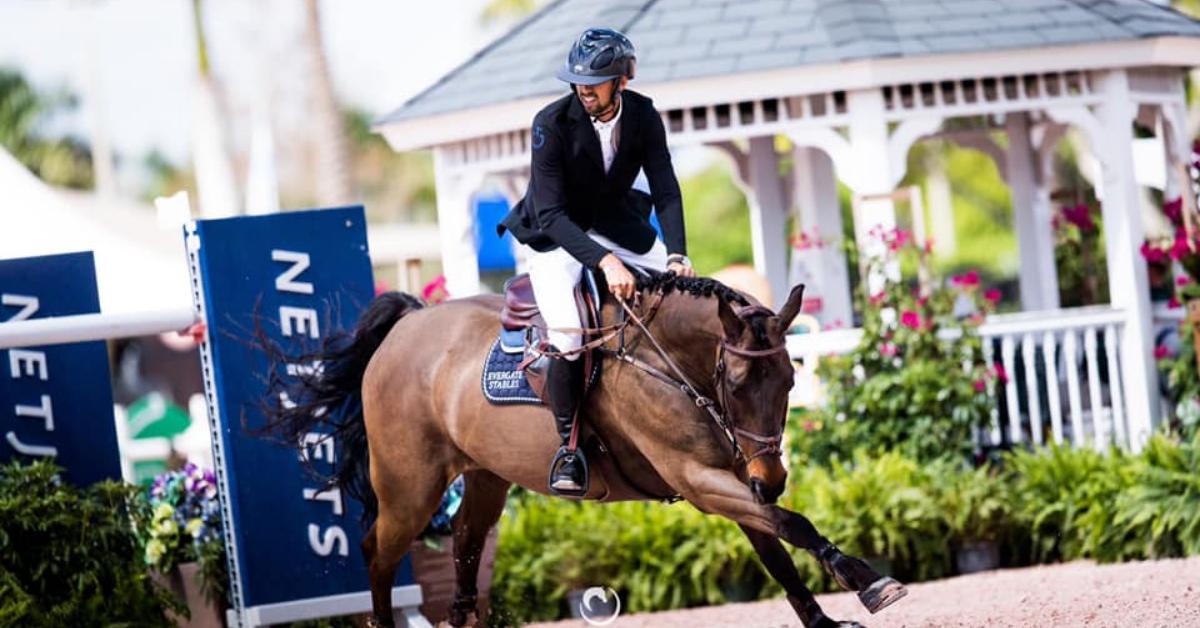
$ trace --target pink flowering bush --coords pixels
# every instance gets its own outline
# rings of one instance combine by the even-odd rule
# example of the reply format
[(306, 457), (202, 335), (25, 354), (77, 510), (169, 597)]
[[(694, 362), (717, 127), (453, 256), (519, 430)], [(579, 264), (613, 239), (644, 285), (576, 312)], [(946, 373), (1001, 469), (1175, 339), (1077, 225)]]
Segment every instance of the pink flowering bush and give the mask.
[[(1152, 285), (1156, 279), (1170, 291), (1169, 306), (1174, 308), (1200, 298), (1200, 225), (1195, 225), (1191, 234), (1187, 230), (1182, 197), (1164, 202), (1163, 212), (1170, 221), (1174, 229), (1172, 237), (1146, 240), (1140, 249), (1147, 263)], [(1155, 347), (1154, 356), (1166, 381), (1172, 406), (1171, 427), (1188, 437), (1200, 431), (1200, 371), (1193, 339), (1196, 332), (1195, 325), (1186, 315), (1179, 328), (1179, 347), (1177, 355), (1165, 345)], [(1193, 147), (1192, 177), (1200, 177), (1200, 139)], [(1170, 280), (1172, 262), (1177, 263), (1184, 273)]]
[[(875, 450), (896, 450), (922, 461), (969, 455), (973, 449), (972, 428), (983, 426), (990, 416), (989, 386), (1000, 374), (990, 370), (985, 363), (978, 327), (1000, 298), (999, 290), (983, 288), (979, 273), (972, 271), (942, 281), (932, 277), (928, 287), (922, 288), (914, 281), (888, 281), (880, 292), (863, 300), (863, 340), (849, 355), (824, 358), (817, 372), (826, 384), (828, 405), (812, 421), (833, 432), (823, 436), (834, 439), (837, 455), (848, 456), (852, 448), (863, 446)], [(922, 264), (929, 253), (917, 245), (906, 230), (876, 232), (886, 246), (887, 256), (872, 263), (871, 272), (880, 272), (893, 260), (906, 267)]]
[(1059, 278), (1060, 298), (1063, 307), (1075, 307), (1107, 302), (1109, 298), (1106, 272), (1096, 272), (1106, 267), (1106, 255), (1101, 239), (1100, 218), (1100, 207), (1086, 202), (1061, 207), (1053, 217), (1052, 227), (1054, 232), (1056, 266)]

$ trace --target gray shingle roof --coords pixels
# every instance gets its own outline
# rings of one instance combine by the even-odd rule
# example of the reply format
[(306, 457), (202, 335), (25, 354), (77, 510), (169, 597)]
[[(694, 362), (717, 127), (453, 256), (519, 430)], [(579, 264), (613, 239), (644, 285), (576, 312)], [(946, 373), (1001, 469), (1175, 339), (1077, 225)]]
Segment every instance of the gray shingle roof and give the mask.
[(379, 122), (383, 123), (479, 107), (532, 96), (562, 93), (565, 87), (553, 77), (571, 42), (587, 26), (611, 26), (625, 31), (638, 48), (638, 80), (647, 83), (840, 61), (1049, 46), (1167, 36), (1200, 37), (1200, 22), (1143, 0), (556, 0)]

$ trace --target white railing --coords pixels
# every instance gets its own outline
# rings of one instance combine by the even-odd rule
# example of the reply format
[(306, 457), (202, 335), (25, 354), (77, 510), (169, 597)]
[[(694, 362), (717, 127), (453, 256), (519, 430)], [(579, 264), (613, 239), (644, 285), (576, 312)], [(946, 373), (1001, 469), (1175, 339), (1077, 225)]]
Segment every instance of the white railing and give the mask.
[[(1006, 381), (995, 381), (991, 391), (995, 400), (989, 433), (983, 438), (994, 445), (1032, 442), (1035, 446), (1051, 442), (1106, 449), (1111, 443), (1127, 448), (1129, 429), (1119, 357), (1119, 347), (1125, 319), (1124, 312), (1105, 306), (991, 316), (979, 329), (988, 363), (1002, 366)], [(810, 370), (822, 355), (846, 353), (854, 348), (863, 336), (860, 328), (789, 336), (788, 345), (792, 359), (803, 360)]]

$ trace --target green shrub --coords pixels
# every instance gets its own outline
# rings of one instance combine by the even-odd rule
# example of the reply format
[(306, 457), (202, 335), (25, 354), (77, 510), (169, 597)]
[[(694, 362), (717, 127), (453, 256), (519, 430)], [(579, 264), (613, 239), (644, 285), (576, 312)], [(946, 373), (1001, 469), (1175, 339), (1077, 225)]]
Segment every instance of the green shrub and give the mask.
[[(1187, 443), (1157, 435), (1140, 455), (1056, 447), (1009, 453), (998, 467), (969, 468), (962, 461), (942, 460), (925, 463), (898, 452), (874, 454), (862, 448), (848, 458), (831, 457), (826, 464), (792, 465), (780, 506), (806, 516), (822, 534), (851, 554), (890, 560), (894, 576), (912, 582), (951, 575), (955, 550), (968, 541), (995, 540), (1011, 565), (1085, 558), (1110, 561), (1200, 554), (1200, 438)], [(492, 596), (514, 622), (564, 617), (566, 593), (571, 589), (610, 585), (621, 595), (623, 607), (635, 613), (782, 595), (782, 589), (765, 573), (744, 535), (735, 525), (718, 517), (704, 515), (686, 504), (623, 503), (608, 505), (570, 502), (523, 494), (513, 498), (502, 524)], [(838, 590), (806, 552), (787, 546), (807, 586), (817, 592)], [(814, 432), (799, 428), (799, 438), (813, 438)], [(792, 444), (791, 461), (802, 457)]]
[[(906, 578), (927, 579), (948, 573), (950, 557), (946, 522), (935, 502), (929, 473), (917, 462), (896, 452), (870, 456), (865, 450), (858, 450), (851, 461), (833, 460), (829, 468), (813, 467), (795, 470), (789, 495), (780, 505), (807, 516), (821, 533), (848, 552), (868, 558), (885, 558), (891, 561), (895, 574)], [(832, 590), (829, 580), (820, 589)]]
[(163, 611), (187, 612), (169, 593), (151, 581), (130, 523), (128, 506), (141, 489), (107, 481), (82, 490), (59, 481), (58, 468), (45, 461), (26, 466), (15, 462), (0, 468), (0, 625), (36, 627), (85, 626), (170, 626)]
[(1114, 528), (1121, 531), (1129, 551), (1113, 555), (1096, 548), (1096, 558), (1108, 560), (1119, 560), (1127, 558), (1155, 558), (1200, 555), (1200, 435), (1195, 436), (1189, 443), (1181, 443), (1159, 434), (1151, 439), (1144, 451), (1131, 461), (1125, 472), (1127, 484), (1116, 502), (1116, 515), (1113, 520)]
[(959, 465), (940, 463), (930, 470), (932, 496), (938, 510), (944, 517), (948, 532), (957, 547), (964, 543), (988, 541), (1000, 543), (1006, 536), (1011, 526), (1012, 510), (1008, 485), (1000, 474), (989, 465), (974, 469), (964, 469)]
[[(729, 595), (756, 598), (766, 578), (747, 539), (731, 521), (703, 515), (688, 504), (672, 505), (630, 502), (605, 505), (557, 500), (525, 494), (515, 498), (501, 522), (492, 597), (518, 621), (553, 619), (566, 611), (564, 604), (568, 590), (607, 585), (619, 592), (623, 607), (632, 612), (724, 603)], [(737, 586), (745, 583), (758, 584), (748, 591)]]
[(1030, 545), (1026, 559), (1036, 562), (1071, 560), (1095, 554), (1099, 547), (1112, 547), (1114, 503), (1127, 484), (1123, 471), (1126, 461), (1125, 455), (1115, 450), (1106, 455), (1089, 449), (1052, 446), (1036, 451), (1016, 451), (1005, 458), (1013, 491), (1015, 520)]

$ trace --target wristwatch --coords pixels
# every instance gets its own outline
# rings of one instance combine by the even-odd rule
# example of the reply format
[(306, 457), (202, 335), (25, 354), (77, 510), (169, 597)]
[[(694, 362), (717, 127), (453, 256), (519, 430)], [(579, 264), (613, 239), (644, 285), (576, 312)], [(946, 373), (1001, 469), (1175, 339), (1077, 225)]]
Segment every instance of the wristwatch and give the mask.
[(690, 268), (692, 265), (689, 259), (686, 255), (678, 254), (672, 254), (668, 256), (667, 261), (668, 265), (677, 263)]

